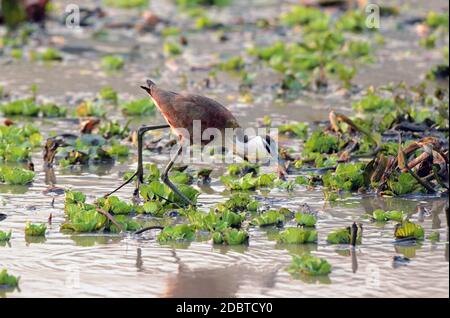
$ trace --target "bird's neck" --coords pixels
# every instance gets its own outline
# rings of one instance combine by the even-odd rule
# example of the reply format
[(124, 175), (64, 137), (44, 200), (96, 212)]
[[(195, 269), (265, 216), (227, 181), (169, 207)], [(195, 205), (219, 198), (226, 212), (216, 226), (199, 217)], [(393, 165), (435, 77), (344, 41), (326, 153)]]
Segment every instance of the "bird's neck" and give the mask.
[(263, 141), (262, 137), (256, 136), (247, 141), (247, 142), (237, 139), (234, 144), (235, 146), (235, 154), (243, 158), (246, 158), (250, 160), (259, 160), (267, 158), (269, 154)]

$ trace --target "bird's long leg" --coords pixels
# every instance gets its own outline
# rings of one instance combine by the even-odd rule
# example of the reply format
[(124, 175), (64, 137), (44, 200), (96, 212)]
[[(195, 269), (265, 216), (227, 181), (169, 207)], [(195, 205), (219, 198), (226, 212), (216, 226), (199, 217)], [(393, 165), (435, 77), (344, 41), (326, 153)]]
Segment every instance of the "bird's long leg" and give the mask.
[(165, 169), (162, 175), (161, 176), (161, 180), (175, 193), (188, 205), (196, 206), (195, 205), (195, 204), (182, 193), (169, 179), (168, 174), (179, 155), (182, 153), (182, 147), (181, 144), (175, 155), (168, 164)]
[(168, 125), (157, 125), (155, 126), (144, 126), (138, 129), (138, 167), (136, 172), (127, 180), (117, 188), (104, 196), (106, 198), (119, 190), (123, 187), (128, 184), (137, 176), (137, 194), (139, 190), (139, 183), (143, 183), (143, 137), (146, 132), (152, 130), (162, 129), (171, 127)]

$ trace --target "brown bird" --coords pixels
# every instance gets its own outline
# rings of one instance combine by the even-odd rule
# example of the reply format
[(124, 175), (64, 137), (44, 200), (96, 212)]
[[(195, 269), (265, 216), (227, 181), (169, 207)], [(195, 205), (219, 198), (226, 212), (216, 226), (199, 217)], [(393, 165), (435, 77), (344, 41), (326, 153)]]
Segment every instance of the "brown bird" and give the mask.
[(201, 138), (201, 146), (219, 141), (223, 146), (227, 135), (224, 131), (228, 128), (235, 129), (236, 133), (231, 141), (233, 153), (241, 157), (245, 160), (254, 159), (259, 160), (265, 158), (276, 158), (278, 165), (278, 172), (283, 178), (286, 172), (281, 162), (278, 158), (277, 146), (274, 140), (269, 136), (256, 136), (249, 138), (243, 133), (238, 122), (231, 112), (218, 102), (204, 96), (188, 94), (181, 94), (161, 89), (152, 80), (147, 80), (148, 87), (141, 86), (149, 95), (166, 120), (169, 125), (145, 126), (138, 129), (138, 168), (134, 175), (116, 189), (105, 196), (106, 197), (112, 194), (130, 182), (137, 176), (138, 180), (135, 195), (138, 195), (139, 184), (143, 182), (143, 160), (142, 156), (143, 146), (143, 136), (147, 131), (159, 129), (170, 128), (180, 141), (180, 146), (175, 155), (170, 161), (166, 167), (161, 177), (162, 181), (168, 186), (189, 205), (194, 205), (184, 194), (180, 192), (172, 182), (168, 179), (168, 174), (174, 163), (181, 154), (183, 149), (182, 145), (187, 142), (191, 145), (198, 144), (194, 137), (194, 121), (199, 121), (201, 124), (200, 137), (207, 128), (216, 128), (221, 134), (222, 140), (214, 140), (213, 136), (209, 139), (204, 140)]

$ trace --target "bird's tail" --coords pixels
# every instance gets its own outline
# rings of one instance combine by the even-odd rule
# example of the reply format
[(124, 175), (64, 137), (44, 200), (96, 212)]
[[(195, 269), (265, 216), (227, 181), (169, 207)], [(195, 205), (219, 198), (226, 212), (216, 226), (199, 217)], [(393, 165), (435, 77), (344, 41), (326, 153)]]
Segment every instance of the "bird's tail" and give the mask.
[(141, 86), (141, 88), (145, 90), (151, 97), (152, 95), (152, 88), (156, 86), (156, 84), (152, 81), (148, 79), (146, 80), (148, 87), (144, 86)]

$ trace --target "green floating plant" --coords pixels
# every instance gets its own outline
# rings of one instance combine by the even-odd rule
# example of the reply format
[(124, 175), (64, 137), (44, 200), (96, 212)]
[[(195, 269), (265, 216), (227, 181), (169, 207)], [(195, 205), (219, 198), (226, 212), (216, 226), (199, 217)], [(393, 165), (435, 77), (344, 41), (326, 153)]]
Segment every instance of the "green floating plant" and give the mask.
[(180, 46), (176, 43), (172, 41), (165, 41), (163, 45), (163, 51), (165, 55), (170, 56), (176, 56), (181, 54), (182, 52), (182, 50)]
[(6, 116), (15, 116), (19, 115), (24, 116), (37, 117), (40, 111), (40, 107), (36, 104), (33, 98), (23, 99), (10, 102), (2, 104), (0, 107), (1, 112)]
[(0, 271), (0, 287), (13, 288), (17, 287), (19, 283), (20, 277), (17, 277), (13, 275), (8, 274), (8, 273), (7, 269), (4, 269)]
[(295, 218), (297, 222), (298, 225), (308, 227), (313, 227), (316, 225), (317, 221), (317, 219), (315, 215), (308, 213), (300, 213), (300, 212), (295, 214)]
[(59, 61), (63, 60), (63, 57), (62, 52), (54, 48), (47, 48), (41, 52), (37, 53), (37, 59), (44, 61)]
[(116, 104), (118, 100), (118, 96), (117, 92), (111, 87), (107, 86), (105, 87), (103, 87), (98, 94), (100, 99), (111, 102), (114, 104)]
[(328, 154), (339, 151), (339, 141), (338, 137), (326, 133), (322, 131), (315, 131), (311, 136), (306, 142), (304, 148), (304, 153), (323, 153)]
[(259, 172), (259, 165), (250, 163), (251, 162), (245, 161), (244, 162), (237, 164), (231, 164), (227, 167), (227, 171), (229, 175), (234, 176), (243, 176), (249, 173), (251, 173), (256, 176)]
[[(334, 230), (329, 233), (327, 237), (327, 242), (330, 244), (351, 244), (352, 235), (351, 233), (351, 229), (352, 228), (348, 227), (346, 228)], [(355, 244), (361, 244), (362, 240), (362, 227), (358, 225), (357, 232), (356, 240)]]
[(399, 224), (395, 227), (394, 235), (396, 239), (412, 239), (423, 240), (424, 238), (425, 233), (423, 228), (420, 225), (407, 221), (406, 222)]
[(125, 64), (125, 61), (123, 57), (115, 55), (110, 55), (102, 58), (101, 62), (101, 66), (103, 70), (108, 71), (118, 71), (122, 70)]
[(292, 135), (299, 138), (304, 139), (307, 137), (309, 125), (307, 122), (296, 122), (298, 123), (294, 123), (282, 125), (278, 127), (279, 132), (283, 134), (287, 134)]
[[(147, 201), (156, 201), (160, 202), (163, 206), (168, 207), (179, 207), (185, 205), (184, 201), (177, 195), (165, 184), (159, 181), (153, 181), (147, 185), (141, 185), (140, 192), (143, 198)], [(177, 186), (180, 191), (189, 199), (195, 203), (199, 194), (198, 190), (188, 185), (182, 184), (178, 184)]]
[(45, 104), (40, 107), (40, 111), (41, 111), (43, 117), (65, 117), (67, 113), (67, 108), (59, 106), (55, 104)]
[(0, 242), (6, 242), (10, 241), (12, 235), (12, 231), (7, 232), (0, 230)]
[(230, 176), (222, 176), (220, 179), (228, 189), (233, 190), (254, 190), (260, 188), (272, 187), (276, 178), (277, 178), (275, 174), (264, 174), (255, 178), (252, 173), (248, 173), (242, 177), (237, 179)]
[(290, 227), (279, 233), (277, 241), (280, 243), (291, 244), (296, 244), (313, 243), (317, 242), (318, 234), (316, 230), (314, 230), (299, 228)]
[(244, 193), (233, 193), (229, 199), (223, 203), (217, 204), (216, 208), (220, 211), (228, 210), (236, 212), (256, 212), (259, 206), (259, 202), (251, 198), (250, 194)]
[(43, 223), (39, 224), (35, 224), (28, 222), (26, 222), (25, 227), (25, 235), (27, 236), (31, 236), (40, 237), (45, 236), (46, 230), (47, 230), (47, 226)]
[(402, 211), (384, 211), (380, 209), (376, 209), (378, 210), (374, 210), (372, 216), (375, 221), (382, 222), (390, 221), (391, 220), (399, 222), (402, 222), (406, 219), (407, 215)]
[(227, 229), (221, 232), (214, 232), (212, 236), (214, 245), (215, 244), (236, 245), (247, 244), (249, 239), (249, 237), (248, 232), (244, 230), (240, 230), (233, 228), (227, 228)]
[(398, 195), (403, 195), (423, 191), (423, 188), (413, 176), (409, 173), (401, 173), (400, 175), (392, 174), (388, 181), (387, 180), (388, 188), (393, 194)]
[(25, 185), (30, 184), (33, 180), (35, 176), (35, 172), (17, 167), (2, 166), (4, 167), (0, 167), (0, 182), (4, 182), (11, 185)]
[[(436, 231), (432, 232), (428, 237), (428, 239), (432, 242), (439, 242), (440, 240), (440, 232)], [(0, 240), (1, 242), (1, 237)]]
[(130, 116), (134, 116), (151, 115), (155, 113), (156, 106), (155, 105), (149, 98), (145, 98), (143, 99), (142, 99), (131, 101), (121, 104), (121, 106), (123, 113)]
[(281, 213), (278, 211), (274, 210), (270, 210), (270, 211), (265, 212), (254, 218), (252, 221), (253, 224), (261, 227), (277, 225), (275, 226), (282, 226), (285, 220), (285, 216)]
[(86, 204), (66, 204), (65, 210), (69, 220), (61, 226), (61, 230), (68, 230), (80, 233), (86, 233), (98, 231), (105, 227), (107, 224), (107, 218), (101, 214), (96, 211), (95, 206)]
[(292, 262), (288, 269), (289, 273), (302, 273), (308, 275), (328, 275), (331, 271), (332, 267), (325, 259), (312, 256), (313, 255), (306, 254), (301, 256), (293, 255), (292, 258)]
[(110, 7), (127, 9), (138, 8), (148, 7), (149, 3), (149, 0), (103, 0), (103, 4), (106, 6)]
[(110, 196), (107, 198), (101, 198), (96, 201), (96, 204), (98, 204), (100, 208), (107, 212), (108, 212), (115, 215), (122, 214), (129, 214), (137, 212), (135, 206), (119, 199), (118, 197), (114, 196)]
[(114, 120), (112, 121), (102, 122), (99, 128), (99, 134), (103, 136), (106, 139), (110, 139), (114, 137), (116, 137), (120, 139), (124, 139), (130, 135), (130, 130), (128, 126), (128, 121), (123, 127), (118, 121)]
[(165, 243), (173, 241), (186, 241), (194, 239), (195, 232), (193, 226), (186, 224), (180, 224), (178, 225), (173, 225), (165, 227), (157, 237), (157, 240), (161, 243)]
[(395, 105), (393, 99), (385, 99), (373, 93), (369, 93), (369, 94), (357, 102), (352, 104), (353, 109), (363, 112), (369, 112), (388, 113), (394, 110)]
[(360, 163), (348, 163), (342, 164), (342, 163), (337, 166), (336, 171), (329, 171), (324, 175), (322, 179), (325, 186), (329, 188), (337, 190), (354, 191), (358, 190), (360, 188), (365, 186), (365, 181), (363, 173), (364, 164)]
[(231, 57), (224, 62), (220, 63), (218, 67), (220, 70), (227, 71), (235, 71), (233, 72), (239, 71), (243, 69), (245, 65), (245, 63), (242, 57), (238, 56), (234, 56), (236, 57)]

